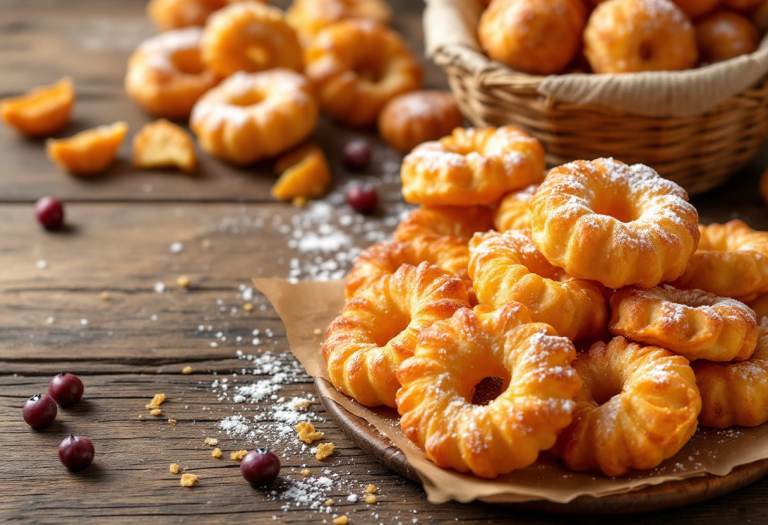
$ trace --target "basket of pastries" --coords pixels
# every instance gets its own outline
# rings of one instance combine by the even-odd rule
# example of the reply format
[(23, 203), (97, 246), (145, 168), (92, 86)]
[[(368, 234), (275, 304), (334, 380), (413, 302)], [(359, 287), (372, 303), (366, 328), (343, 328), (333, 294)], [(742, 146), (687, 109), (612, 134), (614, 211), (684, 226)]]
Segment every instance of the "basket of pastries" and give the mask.
[(768, 39), (762, 38), (768, 28), (768, 2), (754, 0), (429, 0), (424, 20), (428, 54), (443, 67), (463, 114), (476, 126), (517, 125), (545, 144), (548, 165), (555, 166), (582, 158), (615, 157), (629, 163), (645, 163), (694, 194), (715, 187), (754, 158), (768, 135)]

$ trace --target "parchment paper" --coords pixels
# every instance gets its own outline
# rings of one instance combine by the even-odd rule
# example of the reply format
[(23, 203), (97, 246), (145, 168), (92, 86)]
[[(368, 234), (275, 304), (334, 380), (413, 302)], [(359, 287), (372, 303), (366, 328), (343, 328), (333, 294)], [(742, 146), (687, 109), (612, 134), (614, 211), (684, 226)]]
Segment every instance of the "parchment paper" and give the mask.
[[(547, 76), (538, 87), (538, 93), (550, 99), (551, 104), (569, 104), (587, 105), (625, 114), (655, 117), (690, 117), (705, 113), (723, 102), (757, 84), (768, 75), (768, 38), (766, 36), (757, 52), (706, 67), (678, 72), (648, 72), (625, 74), (603, 74), (599, 75), (575, 74)], [(450, 55), (474, 72), (475, 77), (491, 85), (504, 85), (512, 82), (520, 84), (520, 75), (504, 64), (487, 60), (482, 54), (477, 38), (476, 29), (483, 8), (479, 0), (428, 0), (424, 16), (424, 27), (427, 55), (432, 58), (438, 50), (450, 51)]]
[[(708, 473), (720, 476), (728, 474), (734, 467), (768, 458), (768, 425), (750, 429), (726, 430), (699, 429), (690, 442), (675, 456), (653, 470), (631, 473), (620, 478), (608, 478), (597, 472), (579, 473), (569, 471), (547, 453), (543, 453), (534, 465), (490, 481), (437, 467), (402, 433), (397, 418), (383, 410), (367, 409), (341, 393), (334, 392), (331, 399), (352, 413), (365, 419), (401, 449), (420, 477), (430, 502), (440, 503), (452, 500), (467, 502), (477, 499), (488, 502), (511, 503), (539, 500), (566, 503), (582, 495), (598, 497), (627, 492), (649, 485), (698, 476)], [(254, 284), (269, 299), (284, 322), (291, 350), (311, 376), (328, 378), (326, 364), (321, 352), (326, 327), (340, 312), (344, 303), (344, 281), (292, 283), (281, 279), (253, 279)]]

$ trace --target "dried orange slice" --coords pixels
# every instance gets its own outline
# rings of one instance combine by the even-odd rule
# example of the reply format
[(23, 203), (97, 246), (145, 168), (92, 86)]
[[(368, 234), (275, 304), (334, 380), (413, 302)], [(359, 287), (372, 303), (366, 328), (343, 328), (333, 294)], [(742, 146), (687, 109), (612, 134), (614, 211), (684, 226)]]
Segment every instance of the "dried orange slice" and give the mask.
[(188, 133), (181, 127), (165, 119), (159, 119), (144, 126), (135, 136), (133, 140), (133, 163), (134, 167), (146, 169), (176, 167), (188, 173), (194, 172), (196, 167), (196, 157), (192, 139)]
[(83, 131), (69, 138), (57, 140), (49, 139), (46, 144), (47, 155), (52, 161), (73, 174), (86, 176), (100, 173), (106, 170), (114, 160), (129, 126), (124, 122), (117, 122), (110, 125), (106, 125)]
[(326, 191), (331, 181), (331, 174), (329, 165), (321, 148), (315, 144), (310, 143), (292, 151), (280, 158), (275, 165), (275, 171), (282, 174), (271, 190), (271, 195), (277, 199), (286, 200), (292, 200), (298, 198), (314, 198), (322, 196)]
[(5, 99), (0, 101), (0, 115), (7, 124), (28, 137), (40, 137), (49, 136), (63, 128), (68, 121), (76, 96), (71, 79), (67, 77), (50, 86), (39, 86), (20, 96)]

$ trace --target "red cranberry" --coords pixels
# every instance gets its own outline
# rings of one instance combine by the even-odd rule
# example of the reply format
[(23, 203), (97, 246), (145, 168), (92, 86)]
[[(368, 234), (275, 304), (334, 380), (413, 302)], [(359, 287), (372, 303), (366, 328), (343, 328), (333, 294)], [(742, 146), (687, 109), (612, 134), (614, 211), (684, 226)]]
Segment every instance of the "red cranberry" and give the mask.
[(360, 184), (352, 184), (348, 189), (346, 193), (346, 202), (356, 211), (365, 214), (369, 214), (376, 211), (378, 204), (378, 196), (376, 188), (369, 184), (362, 185)]
[(360, 171), (365, 169), (370, 162), (371, 154), (371, 148), (367, 141), (363, 139), (355, 139), (346, 143), (343, 149), (342, 158), (344, 165), (349, 169), (355, 171)]
[(253, 450), (246, 455), (241, 462), (240, 466), (241, 472), (246, 481), (253, 485), (266, 485), (271, 483), (278, 477), (281, 467), (279, 459), (277, 455), (265, 448)]
[(35, 208), (38, 221), (48, 230), (53, 230), (61, 227), (64, 221), (64, 208), (62, 203), (57, 199), (50, 197), (43, 197), (37, 201)]
[(75, 472), (86, 468), (92, 463), (95, 453), (93, 445), (91, 441), (84, 437), (70, 435), (61, 442), (58, 448), (58, 455), (61, 463), (69, 470)]
[(84, 387), (82, 381), (75, 375), (68, 373), (59, 373), (51, 381), (49, 387), (49, 395), (62, 407), (68, 407), (78, 402), (81, 398), (84, 391)]
[(23, 418), (28, 425), (35, 429), (42, 429), (48, 427), (55, 420), (57, 413), (57, 407), (55, 402), (49, 395), (43, 394), (36, 394), (26, 401), (23, 408)]

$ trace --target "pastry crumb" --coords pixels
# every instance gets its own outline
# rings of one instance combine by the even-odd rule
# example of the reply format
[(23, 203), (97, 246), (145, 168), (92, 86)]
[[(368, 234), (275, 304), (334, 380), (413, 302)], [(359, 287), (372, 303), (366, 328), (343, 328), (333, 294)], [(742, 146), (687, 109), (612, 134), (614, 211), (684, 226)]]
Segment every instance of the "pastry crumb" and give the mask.
[(217, 459), (222, 457), (222, 453), (220, 449), (215, 447), (211, 454), (213, 456), (211, 457), (217, 458)]
[(300, 422), (294, 427), (298, 434), (298, 438), (305, 443), (310, 444), (314, 441), (319, 440), (323, 438), (324, 434), (323, 432), (316, 431), (312, 423), (306, 422)]
[(309, 469), (306, 468), (301, 471), (301, 475), (304, 477), (309, 477), (311, 473)]
[(184, 487), (192, 487), (196, 482), (198, 478), (196, 475), (187, 473), (181, 476), (181, 486)]
[(308, 399), (304, 398), (293, 398), (289, 403), (292, 409), (297, 410), (303, 410), (309, 407), (310, 403)]
[(244, 310), (250, 312), (254, 310), (254, 305), (251, 303), (246, 303), (243, 307)]
[(371, 494), (376, 493), (377, 489), (377, 487), (373, 484), (368, 484), (365, 490), (367, 492), (365, 493)]
[(185, 366), (182, 370), (182, 374), (187, 375), (192, 374), (193, 372), (193, 368), (190, 366)]
[(241, 451), (236, 451), (232, 452), (230, 456), (233, 461), (239, 461), (243, 459), (247, 454), (247, 450), (239, 450)]
[(159, 393), (154, 396), (152, 400), (149, 404), (145, 405), (145, 408), (152, 410), (158, 408), (166, 399), (166, 395), (163, 393)]
[(317, 460), (323, 460), (333, 454), (334, 448), (334, 443), (322, 443), (317, 446), (316, 455)]
[(110, 294), (106, 291), (105, 291), (100, 294), (101, 299), (106, 301), (110, 299)]
[(201, 243), (202, 248), (207, 250), (211, 248), (212, 244), (210, 240), (208, 239), (204, 239)]
[(170, 463), (169, 471), (173, 474), (178, 474), (180, 470), (179, 464), (173, 463), (171, 465)]
[(349, 518), (345, 515), (343, 515), (333, 519), (332, 523), (335, 525), (347, 525), (349, 522)]
[(214, 438), (205, 438), (204, 444), (211, 446), (217, 446), (218, 444), (218, 439)]
[(368, 494), (365, 498), (366, 503), (371, 504), (376, 504), (377, 502), (377, 497), (373, 494)]
[(334, 500), (330, 498), (326, 500), (325, 505), (328, 506), (333, 506), (334, 504)]
[(175, 426), (177, 422), (175, 419), (168, 419), (168, 423), (171, 425)]
[(157, 408), (152, 410), (151, 409), (150, 415), (155, 416), (155, 417), (162, 416), (162, 412), (161, 409)]
[(292, 199), (292, 205), (295, 207), (300, 207), (298, 208), (304, 207), (308, 204), (308, 200), (306, 197), (302, 196), (297, 196)]
[(140, 420), (144, 420), (146, 419), (143, 414), (139, 414), (138, 419)]
[(178, 287), (184, 288), (188, 288), (191, 284), (191, 280), (189, 276), (183, 275), (178, 277), (176, 282)]
[(321, 335), (322, 332), (321, 329), (317, 328), (313, 330), (313, 333), (316, 335)]

